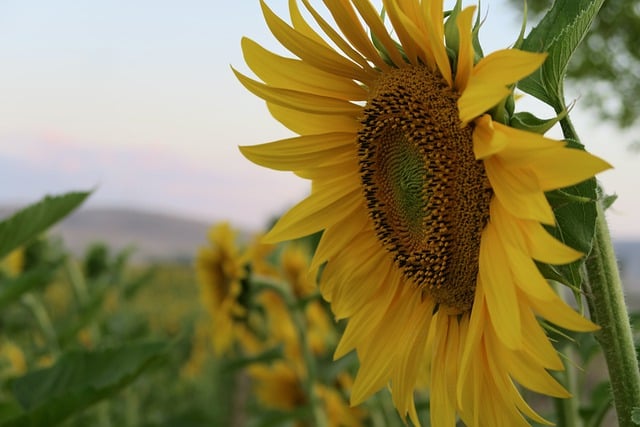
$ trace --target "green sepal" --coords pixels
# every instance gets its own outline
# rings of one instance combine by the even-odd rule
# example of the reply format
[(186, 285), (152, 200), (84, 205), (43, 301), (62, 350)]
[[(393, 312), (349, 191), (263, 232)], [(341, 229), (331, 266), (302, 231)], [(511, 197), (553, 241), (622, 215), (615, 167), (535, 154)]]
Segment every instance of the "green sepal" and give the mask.
[(448, 13), (448, 17), (444, 24), (444, 28), (446, 49), (452, 65), (452, 70), (455, 74), (458, 60), (459, 46), (459, 32), (457, 26), (457, 18), (462, 7), (461, 0), (457, 0), (453, 9)]
[[(479, 12), (476, 15), (476, 21), (474, 24), (472, 31), (472, 46), (474, 47), (474, 51), (476, 56), (476, 62), (480, 59), (484, 57), (484, 55), (479, 38), (479, 33), (482, 23)], [(478, 0), (478, 4), (477, 9), (479, 11), (481, 10), (481, 4), (480, 0)]]
[(528, 15), (528, 8), (527, 1), (525, 0), (523, 2), (523, 18), (521, 26), (520, 32), (516, 41), (513, 46), (514, 49), (520, 49), (524, 40), (524, 34), (526, 30), (527, 19)]
[(520, 112), (513, 114), (509, 123), (511, 127), (539, 134), (544, 134), (549, 130), (563, 118), (566, 116), (566, 109), (564, 112), (555, 117), (548, 119), (542, 119), (529, 112)]

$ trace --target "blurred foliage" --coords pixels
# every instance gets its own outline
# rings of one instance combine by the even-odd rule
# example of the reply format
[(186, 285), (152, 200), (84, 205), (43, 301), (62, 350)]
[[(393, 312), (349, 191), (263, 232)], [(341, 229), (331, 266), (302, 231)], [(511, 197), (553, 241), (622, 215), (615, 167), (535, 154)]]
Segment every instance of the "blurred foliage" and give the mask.
[[(309, 274), (309, 265), (321, 234), (277, 245), (262, 244), (259, 236), (244, 236), (228, 224), (216, 224), (210, 229), (208, 245), (199, 249), (193, 264), (167, 262), (150, 265), (130, 263), (131, 251), (116, 252), (99, 242), (89, 246), (81, 257), (71, 254), (60, 240), (37, 231), (35, 236), (14, 233), (21, 238), (4, 246), (12, 250), (0, 263), (0, 426), (48, 426), (199, 427), (210, 426), (251, 427), (346, 426), (381, 427), (405, 425), (393, 407), (388, 390), (383, 390), (358, 407), (349, 406), (349, 395), (359, 364), (354, 352), (335, 362), (332, 356), (346, 324), (334, 320), (327, 304), (319, 295), (316, 279), (323, 266)], [(576, 365), (567, 364), (567, 372), (558, 373), (560, 382), (570, 381), (565, 376), (572, 372), (580, 383), (575, 392), (586, 425), (596, 427), (611, 422), (611, 395), (599, 348), (591, 334), (572, 334), (549, 327), (549, 332), (563, 353), (572, 352)], [(528, 395), (533, 405), (550, 420), (557, 420), (552, 398)], [(415, 397), (422, 423), (429, 426), (429, 395), (420, 390)], [(640, 315), (632, 314), (634, 325), (640, 325)]]
[[(605, 0), (602, 7), (585, 38), (574, 53), (567, 70), (567, 81), (576, 88), (581, 98), (581, 105), (591, 108), (604, 119), (611, 121), (621, 128), (626, 128), (635, 124), (640, 114), (640, 49), (637, 42), (640, 38), (640, 2), (625, 0)], [(535, 24), (552, 5), (554, 0), (526, 0), (529, 13), (528, 22)], [(522, 0), (510, 0), (514, 8), (521, 11), (523, 7)]]

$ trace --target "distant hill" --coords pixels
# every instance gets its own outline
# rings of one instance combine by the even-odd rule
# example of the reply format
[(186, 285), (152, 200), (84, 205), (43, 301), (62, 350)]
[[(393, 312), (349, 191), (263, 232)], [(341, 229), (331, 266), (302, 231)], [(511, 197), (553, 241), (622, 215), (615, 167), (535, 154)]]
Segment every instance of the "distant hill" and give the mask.
[[(103, 242), (115, 251), (130, 247), (135, 249), (134, 260), (163, 260), (174, 259), (191, 260), (198, 248), (206, 243), (207, 231), (210, 225), (205, 222), (167, 214), (127, 208), (89, 208), (79, 209), (50, 230), (51, 235), (62, 237), (66, 247), (75, 253), (82, 254), (91, 243)], [(15, 209), (0, 206), (0, 217), (4, 217)]]

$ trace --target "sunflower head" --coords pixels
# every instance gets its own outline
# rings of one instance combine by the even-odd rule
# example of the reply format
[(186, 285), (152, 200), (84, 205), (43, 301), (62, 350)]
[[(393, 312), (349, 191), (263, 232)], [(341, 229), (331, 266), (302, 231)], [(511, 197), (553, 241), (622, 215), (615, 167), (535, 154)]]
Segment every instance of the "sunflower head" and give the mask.
[(242, 281), (244, 274), (243, 259), (236, 244), (236, 234), (226, 222), (212, 227), (209, 231), (209, 246), (199, 248), (196, 258), (196, 272), (202, 301), (212, 320), (215, 333), (213, 337), (214, 350), (218, 355), (226, 352), (230, 347), (233, 341), (235, 321), (245, 315), (246, 309), (238, 302), (242, 291)]
[(306, 0), (301, 1), (314, 23), (307, 22), (296, 0), (289, 0), (290, 24), (261, 2), (266, 23), (279, 42), (292, 53), (290, 57), (273, 54), (247, 38), (242, 41), (244, 57), (259, 81), (235, 72), (243, 86), (265, 100), (272, 115), (299, 136), (240, 149), (253, 162), (278, 170), (289, 170), (312, 182), (310, 195), (282, 216), (265, 238), (271, 243), (324, 231), (310, 266), (313, 272), (322, 270), (320, 289), (337, 318), (350, 319), (336, 351), (336, 358), (356, 349), (360, 365), (350, 398), (355, 405), (389, 383), (396, 408), (418, 424), (413, 398), (420, 372), (428, 372), (431, 392), (431, 418), (434, 425), (453, 426), (459, 416), (467, 425), (527, 425), (526, 418), (544, 422), (522, 399), (514, 382), (540, 393), (566, 398), (567, 392), (547, 372), (563, 366), (538, 321), (539, 317), (568, 329), (586, 331), (596, 327), (559, 299), (535, 264), (566, 264), (583, 255), (553, 238), (543, 226), (554, 227), (557, 222), (544, 192), (576, 184), (609, 167), (605, 161), (539, 134), (511, 126), (514, 84), (540, 67), (547, 55), (505, 48), (483, 57), (477, 38), (479, 24), (473, 6), (462, 9), (460, 2), (446, 15), (441, 1), (413, 0), (383, 0), (384, 15), (367, 0), (326, 0), (324, 14)]

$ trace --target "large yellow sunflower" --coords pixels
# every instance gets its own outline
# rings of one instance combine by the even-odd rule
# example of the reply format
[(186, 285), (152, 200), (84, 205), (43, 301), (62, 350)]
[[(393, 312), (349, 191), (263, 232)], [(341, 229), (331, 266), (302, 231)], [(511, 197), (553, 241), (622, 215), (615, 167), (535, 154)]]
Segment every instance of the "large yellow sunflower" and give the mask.
[(583, 255), (551, 237), (541, 224), (553, 226), (556, 220), (544, 192), (578, 183), (609, 167), (608, 163), (563, 143), (505, 125), (490, 113), (512, 93), (513, 84), (540, 67), (546, 56), (507, 48), (482, 58), (474, 49), (473, 6), (444, 17), (442, 1), (382, 0), (390, 29), (369, 0), (323, 0), (336, 25), (331, 24), (306, 0), (301, 0), (315, 23), (306, 22), (295, 0), (289, 0), (291, 25), (275, 15), (265, 3), (261, 3), (266, 23), (279, 41), (295, 58), (278, 56), (246, 38), (241, 41), (246, 62), (262, 83), (235, 72), (244, 87), (265, 100), (273, 117), (301, 136), (240, 149), (253, 162), (278, 170), (288, 170), (312, 181), (312, 194), (285, 214), (266, 237), (272, 242), (295, 238), (325, 230), (311, 265), (314, 270), (326, 262), (319, 287), (338, 318), (350, 319), (336, 352), (338, 358), (355, 349), (361, 364), (352, 390), (352, 403), (356, 405), (389, 383), (396, 408), (418, 425), (413, 396), (419, 372), (426, 368), (430, 371), (432, 425), (454, 426), (457, 415), (470, 426), (528, 426), (527, 419), (544, 422), (521, 397), (517, 385), (551, 396), (568, 397), (568, 393), (547, 371), (563, 369), (563, 364), (539, 324), (538, 317), (570, 330), (589, 331), (597, 328), (559, 299), (534, 263), (567, 264)]

